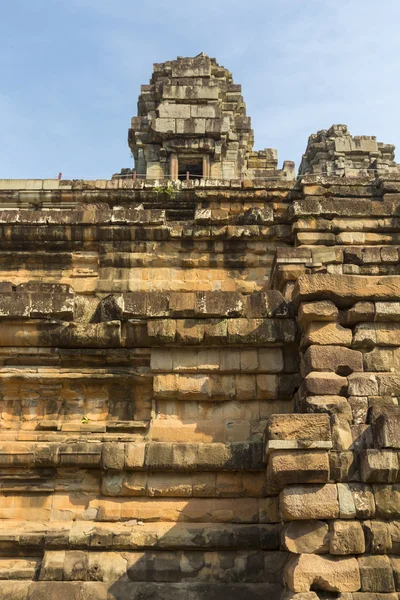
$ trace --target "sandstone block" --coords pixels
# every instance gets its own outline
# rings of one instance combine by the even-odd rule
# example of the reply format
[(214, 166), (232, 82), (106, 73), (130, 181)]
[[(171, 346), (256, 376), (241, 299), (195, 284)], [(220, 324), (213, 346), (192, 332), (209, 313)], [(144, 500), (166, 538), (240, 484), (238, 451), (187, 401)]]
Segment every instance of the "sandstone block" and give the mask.
[(331, 479), (337, 482), (343, 482), (343, 483), (355, 480), (357, 477), (357, 472), (358, 466), (355, 454), (353, 451), (332, 451), (329, 452)]
[[(260, 400), (272, 400), (278, 398), (278, 392), (283, 391), (280, 389), (281, 378), (278, 380), (277, 376), (272, 374), (257, 374), (255, 382), (256, 386), (256, 398)], [(250, 397), (250, 398), (254, 398), (254, 395)]]
[(292, 485), (285, 488), (280, 494), (280, 510), (284, 520), (331, 519), (339, 518), (339, 505), (336, 484), (330, 484), (322, 485), (310, 484), (308, 485)]
[(400, 554), (400, 522), (398, 521), (394, 521), (389, 523), (388, 524), (391, 540), (393, 554)]
[(157, 110), (161, 119), (165, 119), (169, 118), (174, 119), (181, 118), (185, 119), (190, 117), (191, 108), (190, 105), (180, 104), (175, 104), (163, 102), (158, 105)]
[(305, 245), (312, 245), (312, 246), (316, 245), (331, 246), (335, 245), (335, 235), (332, 233), (326, 233), (308, 232), (306, 233), (297, 233), (297, 240), (300, 246)]
[(375, 396), (379, 395), (378, 384), (376, 377), (370, 373), (354, 373), (348, 376), (348, 394), (351, 396)]
[(369, 521), (364, 521), (363, 526), (365, 535), (367, 552), (374, 554), (390, 554), (392, 550), (392, 542), (389, 524), (385, 522), (376, 520)]
[(390, 558), (393, 574), (396, 592), (400, 590), (400, 558), (392, 556)]
[(400, 515), (400, 485), (396, 484), (392, 485), (374, 485), (373, 488), (376, 507), (376, 513), (379, 518), (386, 519), (397, 519)]
[(156, 118), (155, 121), (155, 129), (157, 132), (164, 133), (175, 133), (176, 127), (175, 123), (176, 123), (175, 119), (171, 118)]
[(370, 486), (364, 484), (358, 483), (350, 483), (349, 487), (351, 491), (355, 507), (356, 513), (356, 518), (360, 519), (364, 519), (373, 518), (375, 515), (375, 496), (373, 490)]
[(361, 352), (347, 348), (332, 346), (310, 346), (303, 355), (304, 375), (313, 371), (329, 371), (344, 376), (349, 375), (350, 373), (363, 371), (363, 358)]
[(369, 277), (346, 275), (316, 274), (314, 275), (303, 275), (298, 279), (295, 291), (297, 298), (301, 301), (310, 301), (316, 299), (321, 299), (321, 295), (323, 294), (324, 299), (330, 300), (340, 307), (350, 306), (359, 300), (384, 301), (389, 301), (400, 300), (399, 284), (396, 277)]
[(400, 323), (383, 323), (377, 322), (375, 323), (361, 323), (356, 326), (353, 338), (353, 343), (355, 347), (366, 348), (370, 348), (376, 345), (381, 346), (394, 346), (396, 347), (400, 345)]
[[(6, 579), (25, 580), (29, 580), (36, 579), (37, 572), (42, 560), (38, 558), (21, 558), (17, 557), (7, 558), (2, 557), (0, 560), (0, 576), (3, 581)], [(4, 590), (0, 590), (1, 593)]]
[(323, 554), (329, 552), (329, 535), (328, 524), (322, 521), (314, 520), (309, 521), (294, 521), (286, 524), (282, 532), (282, 543), (287, 551), (297, 554)]
[(341, 519), (353, 519), (357, 516), (355, 502), (351, 489), (349, 485), (345, 483), (337, 483), (338, 498), (339, 504), (339, 515)]
[(112, 469), (121, 470), (124, 468), (125, 460), (125, 447), (123, 443), (117, 443), (111, 442), (103, 444), (102, 457), (102, 464), (105, 469)]
[(282, 596), (282, 600), (317, 600), (319, 599), (318, 595), (314, 592), (303, 592), (297, 593), (293, 592), (290, 590), (286, 590)]
[(313, 589), (341, 592), (352, 592), (360, 589), (360, 573), (356, 558), (341, 558), (329, 556), (323, 556), (308, 554), (302, 554), (291, 557), (285, 567), (284, 572), (284, 577), (286, 585), (294, 592), (308, 592), (312, 586)]
[(146, 444), (145, 453), (145, 464), (147, 468), (152, 469), (171, 469), (173, 466), (173, 444), (169, 443), (157, 442), (158, 443)]
[(375, 323), (366, 322), (368, 323), (363, 323), (357, 324), (354, 330), (353, 345), (357, 348), (361, 348), (370, 349), (378, 344), (377, 338), (376, 327)]
[(82, 551), (69, 551), (65, 553), (64, 568), (64, 576), (63, 578), (67, 581), (85, 581), (87, 577), (88, 565), (88, 556), (86, 552)]
[(165, 319), (158, 320), (151, 320), (147, 322), (147, 333), (150, 340), (157, 343), (164, 344), (169, 344), (175, 342), (177, 324), (175, 320)]
[[(385, 404), (393, 404), (397, 405), (396, 398), (399, 389), (400, 383), (400, 375), (396, 373), (377, 373), (376, 376), (377, 382), (378, 382), (379, 396), (386, 396)], [(391, 367), (391, 371), (392, 369), (395, 367)]]
[(352, 431), (348, 419), (342, 416), (343, 415), (333, 414), (331, 418), (332, 423), (331, 427), (332, 431), (332, 441), (334, 450), (339, 451), (344, 451), (348, 450), (352, 447), (353, 441)]
[[(239, 383), (239, 390), (236, 384), (236, 377), (233, 375), (214, 375), (210, 376), (206, 375), (198, 375), (197, 378), (199, 389), (195, 392), (199, 395), (198, 399), (215, 401), (216, 400), (229, 400), (237, 397), (238, 400), (245, 399), (243, 396), (249, 398), (251, 390), (253, 390), (252, 399), (255, 397), (255, 376), (244, 376)], [(196, 387), (195, 379), (193, 382), (189, 377), (186, 382), (182, 379), (182, 383), (187, 387), (188, 385)], [(240, 393), (241, 397), (236, 395)]]
[(296, 483), (327, 483), (329, 480), (329, 459), (327, 451), (319, 450), (300, 451), (272, 451), (269, 457), (267, 476), (275, 486), (279, 489), (286, 485)]
[[(189, 399), (206, 400), (210, 398), (211, 394), (212, 380), (208, 375), (196, 374), (185, 375), (180, 374), (176, 376), (176, 397), (180, 399)], [(163, 397), (162, 384), (158, 385), (158, 383), (163, 376), (159, 375), (154, 378), (158, 380), (154, 382), (154, 391), (156, 396)], [(232, 377), (228, 375), (227, 379), (228, 383), (228, 396), (233, 396), (234, 384)], [(218, 395), (225, 396), (226, 393), (223, 385), (217, 391)]]
[[(257, 292), (249, 296), (248, 312), (244, 312), (245, 316), (252, 317), (285, 318), (293, 316), (293, 309), (291, 305), (287, 303), (281, 293), (277, 290), (269, 290), (265, 292)], [(261, 212), (263, 220), (268, 219), (271, 223), (271, 217), (273, 220), (273, 215), (267, 210)]]
[(373, 442), (372, 429), (370, 425), (366, 424), (355, 424), (351, 426), (351, 432), (353, 440), (353, 443), (351, 447), (353, 451), (358, 453), (364, 450), (369, 449), (373, 447)]
[(66, 321), (71, 321), (74, 317), (74, 302), (75, 298), (72, 294), (42, 293), (31, 294), (31, 310), (30, 314), (31, 318), (37, 318), (41, 319), (46, 318), (51, 318)]
[(394, 370), (398, 372), (399, 362), (399, 354), (397, 349), (376, 347), (368, 352), (364, 352), (364, 367), (366, 371), (379, 372), (389, 372)]
[(393, 483), (397, 481), (400, 467), (397, 453), (389, 450), (380, 450), (366, 449), (361, 454), (361, 477), (363, 482), (370, 483)]
[(391, 563), (387, 556), (364, 556), (358, 558), (361, 581), (361, 590), (365, 592), (375, 592), (386, 593), (393, 592), (395, 588)]
[[(26, 582), (13, 580), (11, 581), (2, 581), (1, 586), (1, 595), (4, 600), (30, 600), (33, 598), (32, 594), (29, 598), (29, 592), (32, 591), (32, 582)], [(42, 596), (36, 600), (44, 600), (44, 596)]]
[(320, 414), (292, 414), (290, 415), (273, 415), (269, 418), (266, 435), (268, 440), (305, 440), (320, 441), (318, 440), (330, 441), (331, 437), (329, 419), (328, 415)]
[(44, 557), (40, 570), (39, 579), (42, 580), (61, 581), (63, 578), (64, 569), (65, 551), (46, 551)]
[(357, 303), (346, 311), (346, 324), (353, 325), (362, 322), (370, 322), (374, 321), (375, 315), (375, 304), (372, 302), (364, 302), (362, 301)]
[(264, 345), (282, 343), (294, 343), (296, 332), (295, 322), (291, 319), (229, 319), (227, 326), (228, 343), (233, 344), (243, 344)]
[(16, 317), (29, 317), (31, 310), (31, 303), (30, 296), (25, 293), (13, 293), (2, 293), (0, 301), (0, 318), (3, 317), (9, 318)]
[(337, 320), (339, 315), (339, 312), (335, 304), (329, 301), (317, 301), (315, 302), (301, 303), (298, 310), (298, 321), (304, 331), (310, 323), (316, 321), (329, 322), (333, 322)]
[[(116, 309), (120, 311), (121, 318), (126, 319), (136, 318), (147, 314), (147, 308), (149, 311), (148, 315), (152, 316), (156, 311), (154, 306), (154, 302), (150, 300), (147, 307), (147, 305), (148, 294), (141, 292), (134, 292), (130, 293), (125, 293), (115, 299)], [(160, 312), (157, 316), (164, 316), (163, 312), (161, 309)]]
[(82, 583), (78, 582), (45, 581), (32, 583), (29, 590), (28, 600), (58, 600), (61, 598), (64, 600), (76, 600), (81, 595)]
[(352, 343), (352, 331), (342, 326), (338, 323), (321, 323), (313, 322), (308, 327), (302, 339), (302, 345), (304, 346), (313, 344), (327, 346), (350, 346)]
[(327, 413), (330, 415), (337, 415), (349, 421), (351, 421), (353, 417), (351, 407), (346, 398), (336, 395), (323, 395), (317, 396), (307, 396), (304, 402), (305, 407), (307, 412), (320, 413)]
[(129, 469), (139, 469), (143, 468), (145, 460), (145, 452), (146, 444), (140, 443), (129, 442), (125, 444), (125, 467)]
[(400, 302), (376, 302), (375, 307), (375, 321), (379, 322), (380, 321), (388, 322), (393, 321), (400, 321)]
[(400, 414), (387, 414), (383, 413), (374, 421), (372, 427), (373, 429), (374, 441), (376, 445), (381, 448), (391, 448), (400, 449)]
[(241, 294), (234, 292), (228, 292), (224, 293), (208, 291), (204, 292), (195, 292), (196, 302), (196, 311), (200, 315), (219, 318), (222, 316), (236, 317), (241, 316), (246, 307), (246, 297)]
[(308, 373), (303, 381), (300, 391), (305, 395), (312, 394), (319, 397), (327, 396), (329, 397), (337, 395), (343, 396), (347, 390), (348, 382), (347, 378), (331, 372), (316, 372)]
[(282, 351), (280, 348), (260, 348), (258, 351), (259, 371), (264, 371), (270, 373), (277, 373), (281, 372), (284, 368), (284, 361)]
[(331, 523), (329, 552), (334, 555), (364, 554), (365, 550), (365, 542), (364, 533), (360, 522), (356, 521), (338, 521), (340, 520)]
[(150, 365), (153, 372), (171, 372), (173, 369), (173, 361), (172, 352), (168, 349), (156, 348), (152, 348), (151, 352), (151, 356)]
[(368, 405), (368, 398), (364, 396), (362, 397), (353, 396), (349, 396), (348, 401), (352, 411), (354, 425), (359, 425), (365, 423), (367, 419)]

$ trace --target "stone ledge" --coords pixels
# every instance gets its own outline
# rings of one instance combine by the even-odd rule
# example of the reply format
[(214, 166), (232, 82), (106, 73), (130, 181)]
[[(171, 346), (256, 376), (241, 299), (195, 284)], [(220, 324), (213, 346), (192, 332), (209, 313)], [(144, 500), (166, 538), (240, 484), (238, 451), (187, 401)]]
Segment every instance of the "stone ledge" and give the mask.
[(170, 185), (173, 190), (216, 189), (235, 189), (239, 188), (246, 189), (277, 189), (290, 190), (295, 186), (295, 182), (287, 177), (285, 171), (277, 171), (275, 177), (269, 181), (261, 179), (246, 179), (245, 181), (235, 180), (209, 179), (205, 178), (197, 180), (181, 181), (172, 181), (168, 179), (148, 179), (128, 177), (124, 178), (89, 180), (80, 179), (70, 180), (46, 179), (0, 179), (0, 191), (7, 191), (73, 190), (114, 190), (118, 189), (149, 190), (158, 190), (164, 186)]
[(100, 522), (86, 521), (54, 521), (46, 523), (22, 520), (1, 520), (0, 525), (0, 550), (26, 551), (35, 547), (41, 551), (45, 548), (52, 549), (90, 550), (90, 548), (97, 549), (129, 550), (154, 549), (188, 550), (195, 549), (203, 550), (212, 549), (249, 549), (276, 550), (279, 546), (279, 538), (281, 527), (280, 523), (268, 524), (196, 523), (169, 522), (147, 523)]
[[(125, 581), (167, 583), (184, 582), (192, 584), (211, 583), (217, 584), (229, 580), (234, 584), (239, 582), (254, 583), (275, 583), (278, 579), (268, 562), (274, 562), (276, 566), (284, 564), (286, 553), (245, 550), (193, 551), (177, 550), (173, 553), (164, 550), (137, 552), (127, 551), (122, 554), (105, 551), (97, 552), (94, 548), (91, 552), (75, 551), (45, 551), (39, 574), (39, 581), (86, 581), (94, 578), (98, 581), (107, 582), (120, 580)], [(0, 578), (2, 566), (0, 558)]]
[(198, 443), (145, 442), (97, 441), (78, 441), (70, 437), (70, 441), (56, 442), (57, 441), (42, 442), (2, 441), (0, 449), (0, 468), (29, 467), (74, 467), (96, 469), (102, 468), (117, 471), (129, 470), (136, 471), (209, 471), (263, 471), (265, 467), (262, 456), (262, 442)]
[(373, 276), (334, 275), (328, 274), (316, 274), (314, 275), (302, 275), (298, 280), (295, 286), (294, 294), (295, 302), (318, 300), (332, 300), (337, 306), (345, 308), (350, 306), (361, 300), (366, 300), (383, 302), (400, 300), (400, 276), (383, 276), (379, 277)]
[(1, 583), (0, 600), (58, 600), (62, 598), (66, 600), (107, 600), (107, 598), (115, 598), (119, 600), (140, 600), (144, 598), (160, 598), (180, 600), (205, 600), (215, 595), (220, 600), (230, 600), (234, 598), (250, 600), (260, 600), (265, 597), (274, 600), (280, 600), (282, 589), (281, 584), (267, 583), (252, 584), (248, 583), (232, 583), (228, 584), (206, 583), (154, 583), (130, 581), (119, 581), (104, 583), (95, 581), (83, 582), (60, 581), (22, 582), (12, 580)]

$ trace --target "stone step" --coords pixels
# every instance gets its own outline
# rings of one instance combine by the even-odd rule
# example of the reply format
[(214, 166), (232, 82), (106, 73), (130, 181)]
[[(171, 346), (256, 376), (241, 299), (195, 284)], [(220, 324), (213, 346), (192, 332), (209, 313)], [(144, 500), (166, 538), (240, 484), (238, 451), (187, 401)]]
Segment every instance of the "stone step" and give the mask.
[[(105, 582), (129, 581), (177, 583), (181, 582), (212, 583), (276, 583), (279, 578), (277, 572), (283, 565), (288, 557), (287, 552), (267, 552), (255, 550), (235, 550), (220, 551), (187, 551), (183, 550), (167, 551), (160, 550), (139, 552), (79, 551), (58, 551), (46, 550), (40, 567), (39, 580), (48, 581), (82, 581), (93, 580)], [(0, 579), (2, 574), (2, 566), (0, 560)]]
[[(106, 522), (98, 523), (91, 520), (81, 521), (54, 521), (47, 523), (40, 521), (12, 520), (4, 521), (0, 521), (0, 555), (6, 558), (10, 555), (21, 553), (31, 556), (43, 555), (44, 548), (58, 550), (110, 550), (114, 551), (165, 550), (256, 550), (278, 551), (280, 546), (280, 536), (282, 528), (280, 523), (251, 524), (215, 523), (206, 522), (190, 523), (151, 522), (143, 523), (132, 520), (128, 522)], [(270, 513), (274, 512), (270, 501)]]
[(226, 600), (266, 600), (279, 600), (283, 590), (280, 584), (263, 583), (257, 584), (245, 584), (185, 583), (181, 584), (163, 583), (150, 583), (127, 581), (117, 581), (113, 583), (93, 582), (69, 582), (59, 581), (23, 582), (14, 580), (2, 582), (0, 589), (0, 600), (108, 600), (143, 600), (144, 598), (162, 600), (207, 600), (211, 599)]

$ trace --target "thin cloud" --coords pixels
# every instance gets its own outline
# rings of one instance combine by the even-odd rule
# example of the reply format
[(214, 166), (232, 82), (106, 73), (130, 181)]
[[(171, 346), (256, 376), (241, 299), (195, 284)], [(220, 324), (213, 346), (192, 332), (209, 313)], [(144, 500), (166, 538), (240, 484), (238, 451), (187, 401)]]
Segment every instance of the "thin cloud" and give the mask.
[(400, 59), (400, 39), (396, 30), (400, 17), (400, 3), (396, 0), (387, 0), (377, 8), (375, 0), (344, 0), (337, 2), (314, 0), (250, 0), (246, 3), (236, 0), (204, 0), (201, 4), (179, 0), (168, 4), (160, 0), (140, 4), (127, 0), (56, 0), (49, 5), (48, 0), (14, 0), (2, 9), (4, 35), (0, 41), (0, 65), (3, 94), (0, 98), (0, 123), (2, 138), (0, 161), (2, 177), (42, 177), (62, 170), (72, 176), (107, 177), (130, 162), (126, 138), (131, 116), (135, 114), (140, 85), (149, 81), (153, 63), (173, 59), (178, 55), (192, 56), (204, 50), (232, 72), (235, 82), (240, 83), (255, 132), (256, 148), (277, 147), (281, 159), (294, 159), (298, 165), (310, 134), (338, 122), (346, 122), (353, 134), (376, 135), (380, 141), (400, 144), (400, 123), (397, 117), (397, 99), (400, 87), (396, 80)]

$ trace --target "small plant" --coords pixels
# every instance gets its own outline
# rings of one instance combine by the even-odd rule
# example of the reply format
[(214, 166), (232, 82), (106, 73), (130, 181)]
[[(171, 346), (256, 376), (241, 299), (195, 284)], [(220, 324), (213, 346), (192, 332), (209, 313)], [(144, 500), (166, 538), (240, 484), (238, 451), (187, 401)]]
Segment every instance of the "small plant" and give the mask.
[(84, 425), (85, 424), (89, 423), (89, 419), (86, 415), (82, 417), (81, 421)]
[(167, 198), (171, 200), (175, 197), (176, 192), (173, 187), (171, 182), (168, 182), (167, 185), (154, 187), (154, 190), (157, 195), (162, 195)]

